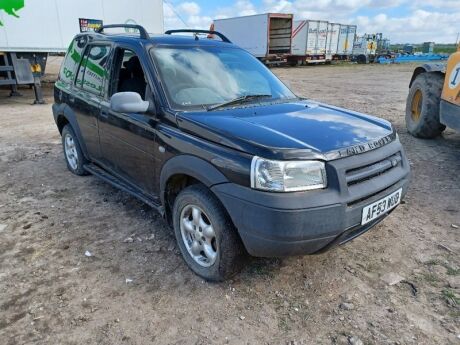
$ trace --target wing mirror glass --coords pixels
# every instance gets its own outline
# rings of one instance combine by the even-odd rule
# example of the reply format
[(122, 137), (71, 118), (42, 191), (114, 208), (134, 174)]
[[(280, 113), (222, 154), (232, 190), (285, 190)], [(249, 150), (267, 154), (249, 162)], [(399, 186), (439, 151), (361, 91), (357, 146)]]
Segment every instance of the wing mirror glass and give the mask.
[(112, 110), (117, 112), (132, 113), (145, 113), (149, 108), (149, 102), (143, 100), (139, 94), (135, 92), (120, 92), (112, 95), (110, 102), (110, 106)]

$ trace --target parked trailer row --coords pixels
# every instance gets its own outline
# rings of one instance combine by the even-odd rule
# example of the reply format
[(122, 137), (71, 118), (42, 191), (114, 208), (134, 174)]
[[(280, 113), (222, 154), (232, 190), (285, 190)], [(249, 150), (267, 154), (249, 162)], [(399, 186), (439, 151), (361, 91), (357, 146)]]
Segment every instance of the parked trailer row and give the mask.
[(351, 56), (356, 30), (356, 25), (346, 25), (319, 20), (301, 20), (293, 21), (293, 14), (266, 13), (262, 14), (214, 20), (211, 28), (222, 33), (235, 43), (266, 63), (273, 63), (286, 62), (292, 65), (299, 65), (310, 63), (328, 62), (334, 59), (342, 60), (347, 59)]

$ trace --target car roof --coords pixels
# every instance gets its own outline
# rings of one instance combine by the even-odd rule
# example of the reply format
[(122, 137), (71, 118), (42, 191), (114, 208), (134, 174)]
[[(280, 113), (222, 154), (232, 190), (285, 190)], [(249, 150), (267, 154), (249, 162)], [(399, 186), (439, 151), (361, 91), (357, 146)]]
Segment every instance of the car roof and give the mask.
[(145, 44), (162, 45), (178, 45), (182, 46), (186, 45), (195, 46), (211, 46), (232, 47), (236, 47), (234, 44), (222, 41), (219, 39), (209, 39), (203, 35), (199, 35), (197, 39), (193, 36), (170, 34), (150, 34), (148, 39), (141, 39), (138, 34), (111, 34), (89, 33), (78, 34), (77, 37), (85, 36), (89, 36), (99, 41), (103, 40), (121, 43), (135, 43), (140, 41)]

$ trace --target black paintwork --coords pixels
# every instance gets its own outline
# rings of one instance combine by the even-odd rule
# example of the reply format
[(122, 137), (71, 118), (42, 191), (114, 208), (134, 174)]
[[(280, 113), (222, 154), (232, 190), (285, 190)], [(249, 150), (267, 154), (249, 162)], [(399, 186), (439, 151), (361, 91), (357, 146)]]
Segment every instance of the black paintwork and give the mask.
[[(302, 246), (298, 247), (305, 253), (318, 250), (333, 240), (348, 221), (344, 210), (347, 200), (361, 192), (349, 190), (344, 185), (345, 163), (351, 165), (347, 168), (355, 168), (384, 157), (379, 147), (391, 143), (392, 151), (404, 153), (388, 121), (331, 106), (300, 99), (283, 102), (253, 104), (213, 111), (177, 112), (169, 108), (157, 71), (148, 51), (162, 45), (199, 46), (215, 45), (237, 49), (232, 43), (181, 36), (161, 35), (143, 39), (132, 36), (112, 36), (94, 33), (85, 35), (87, 44), (107, 44), (112, 47), (111, 60), (117, 47), (132, 50), (137, 54), (144, 70), (151, 93), (148, 97), (154, 105), (146, 114), (117, 113), (110, 109), (109, 98), (110, 83), (104, 86), (105, 94), (97, 96), (60, 80), (55, 84), (55, 102), (52, 113), (60, 130), (63, 123), (69, 122), (79, 138), (84, 154), (92, 163), (87, 169), (100, 177), (154, 205), (161, 211), (165, 202), (165, 190), (169, 179), (178, 173), (190, 176), (211, 188), (227, 209), (235, 224), (243, 227), (251, 217), (235, 205), (249, 203), (246, 210), (253, 210), (265, 214), (273, 207), (278, 209), (288, 207), (300, 218), (288, 219), (287, 213), (280, 213), (286, 223), (274, 218), (279, 213), (271, 212), (266, 220), (285, 229), (287, 224), (299, 224), (299, 220), (307, 220), (309, 206), (321, 209), (313, 219), (319, 223), (324, 215), (330, 219), (317, 227), (322, 230), (333, 223), (334, 233), (328, 232), (322, 239), (307, 250)], [(308, 192), (286, 193), (269, 193), (250, 189), (250, 168), (253, 155), (271, 159), (319, 159), (327, 161), (328, 189)], [(390, 176), (385, 185), (403, 184), (406, 191), (409, 168), (404, 156), (404, 168)], [(376, 195), (381, 183), (375, 183), (365, 190), (365, 195)], [(250, 251), (250, 241), (242, 237), (248, 250), (257, 255), (257, 250)], [(234, 199), (242, 197), (245, 202), (234, 204)], [(307, 213), (303, 216), (296, 211), (303, 207)], [(346, 161), (341, 158), (359, 153)], [(246, 229), (239, 228), (240, 233), (248, 234)], [(366, 162), (361, 161), (360, 156), (366, 157)]]

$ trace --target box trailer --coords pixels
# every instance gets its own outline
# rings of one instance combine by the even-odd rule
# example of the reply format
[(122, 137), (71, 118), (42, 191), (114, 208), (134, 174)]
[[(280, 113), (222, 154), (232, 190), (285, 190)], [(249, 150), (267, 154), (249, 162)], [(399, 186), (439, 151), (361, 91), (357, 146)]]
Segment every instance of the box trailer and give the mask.
[(39, 74), (44, 72), (48, 53), (62, 53), (66, 51), (73, 37), (79, 32), (93, 30), (103, 24), (142, 24), (150, 33), (163, 33), (163, 0), (132, 0), (128, 1), (122, 0), (47, 0), (33, 1), (15, 0), (13, 1), (4, 1), (0, 8), (0, 85), (11, 85), (13, 95), (16, 91), (16, 85), (23, 84), (33, 84), (33, 76), (30, 71), (32, 65), (35, 72)]
[(91, 25), (91, 20), (101, 21), (105, 24), (142, 24), (150, 33), (163, 33), (163, 4), (161, 0), (132, 0), (128, 1), (122, 0), (42, 0), (38, 1), (21, 1), (25, 5), (16, 11), (14, 16), (0, 9), (0, 20), (3, 24), (0, 28), (0, 51), (7, 52), (65, 52), (74, 35), (81, 31), (80, 18), (90, 20), (89, 29)]
[(288, 61), (292, 64), (296, 63), (299, 64), (326, 62), (326, 47), (328, 23), (327, 21), (312, 20), (300, 20), (294, 22), (294, 27), (292, 35), (292, 43), (291, 56), (289, 56)]
[(331, 61), (333, 58), (337, 53), (340, 29), (340, 24), (336, 23), (329, 23), (328, 26), (327, 34), (326, 51), (326, 61)]
[(353, 46), (355, 39), (356, 32), (357, 26), (355, 25), (342, 25), (341, 23), (339, 32), (338, 45), (336, 57), (338, 59), (345, 60), (349, 59), (352, 53)]
[(292, 14), (267, 13), (262, 14), (214, 20), (212, 26), (215, 31), (219, 31), (235, 44), (246, 50), (258, 58), (267, 63), (281, 61), (291, 52), (291, 45), (293, 18)]

